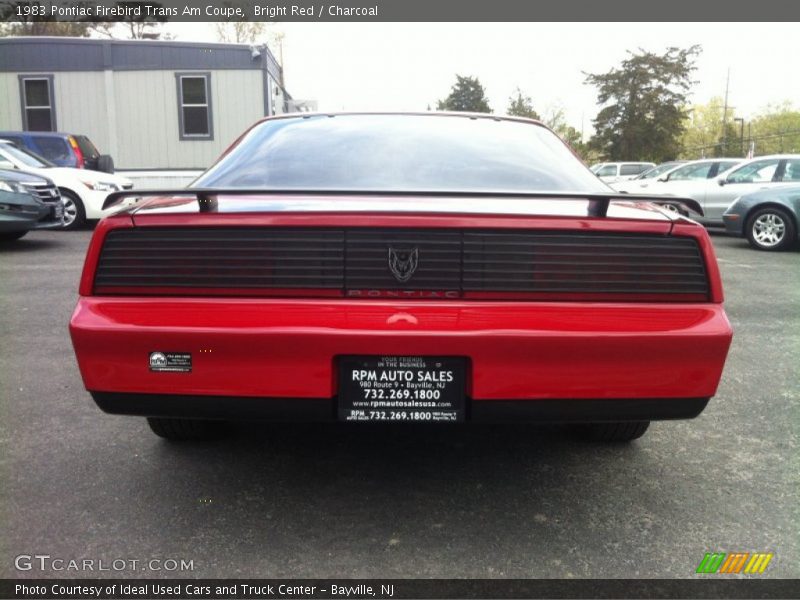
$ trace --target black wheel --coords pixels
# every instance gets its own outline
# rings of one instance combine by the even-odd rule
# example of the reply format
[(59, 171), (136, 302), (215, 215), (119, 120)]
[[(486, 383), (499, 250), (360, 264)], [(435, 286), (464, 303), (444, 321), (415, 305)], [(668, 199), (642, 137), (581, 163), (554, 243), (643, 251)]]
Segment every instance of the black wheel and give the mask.
[(64, 211), (64, 229), (71, 230), (77, 229), (83, 226), (86, 221), (85, 210), (82, 202), (76, 194), (68, 190), (60, 189)]
[(0, 242), (9, 242), (17, 240), (21, 238), (27, 234), (28, 230), (23, 231), (0, 232)]
[(769, 251), (779, 251), (788, 249), (794, 245), (797, 239), (797, 234), (794, 222), (788, 212), (778, 207), (766, 207), (756, 210), (750, 217), (746, 225), (746, 236), (751, 246), (755, 249)]
[(98, 157), (97, 164), (97, 170), (101, 172), (112, 174), (114, 173), (114, 165), (113, 158), (109, 155), (102, 155)]
[(197, 440), (208, 439), (216, 436), (220, 430), (220, 423), (212, 421), (177, 418), (159, 418), (151, 417), (146, 419), (152, 431), (157, 435), (163, 438), (174, 441)]
[(647, 430), (650, 424), (650, 421), (640, 421), (636, 422), (621, 422), (593, 423), (588, 425), (586, 431), (589, 438), (595, 441), (610, 443), (617, 443), (628, 442), (640, 438)]

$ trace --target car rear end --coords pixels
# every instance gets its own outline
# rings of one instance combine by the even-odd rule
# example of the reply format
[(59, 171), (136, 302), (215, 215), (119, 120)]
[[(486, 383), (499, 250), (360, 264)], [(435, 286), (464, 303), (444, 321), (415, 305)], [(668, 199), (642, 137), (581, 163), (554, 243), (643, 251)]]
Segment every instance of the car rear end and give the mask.
[[(91, 244), (71, 330), (84, 381), (101, 407), (109, 412), (152, 416), (226, 418), (256, 417), (360, 420), (389, 403), (397, 420), (416, 406), (390, 403), (398, 398), (375, 394), (375, 402), (362, 406), (355, 371), (381, 371), (380, 361), (419, 358), (428, 363), (422, 371), (450, 370), (454, 386), (422, 387), (445, 396), (419, 406), (424, 418), (461, 421), (502, 420), (615, 421), (695, 417), (715, 393), (731, 337), (712, 248), (704, 229), (684, 219), (568, 218), (519, 215), (340, 213), (331, 205), (329, 211), (269, 214), (196, 214), (188, 227), (185, 215), (163, 205), (103, 220)], [(419, 265), (406, 283), (399, 282), (389, 260), (390, 251), (416, 250)], [(163, 355), (163, 364), (152, 364), (154, 354)]]
[[(135, 207), (102, 221), (93, 235), (80, 285), (80, 299), (69, 327), (84, 383), (100, 407), (107, 412), (148, 416), (160, 436), (181, 438), (182, 429), (163, 425), (174, 420), (260, 418), (280, 420), (482, 422), (512, 420), (614, 423), (614, 439), (638, 437), (651, 419), (695, 418), (716, 391), (732, 334), (724, 310), (720, 278), (708, 233), (697, 223), (637, 198), (621, 201), (582, 166), (578, 177), (598, 190), (577, 192), (377, 192), (335, 190), (330, 178), (323, 191), (200, 188), (146, 197)], [(224, 157), (199, 183), (207, 186), (219, 177), (251, 177), (264, 161), (258, 137), (246, 136), (230, 160)], [(296, 168), (309, 183), (307, 159), (284, 145), (294, 126), (307, 142), (307, 126), (301, 120), (275, 128), (283, 144), (281, 178)], [(478, 126), (461, 117), (463, 124), (445, 123), (439, 151), (450, 157), (446, 141), (463, 129), (490, 144), (505, 131), (488, 118)], [(447, 176), (477, 177), (449, 158), (428, 174), (429, 156), (402, 179), (432, 177), (430, 187)], [(323, 145), (354, 125), (352, 120), (317, 119)], [(560, 160), (575, 160), (555, 135), (550, 151)], [(525, 175), (557, 182), (559, 165)], [(341, 175), (323, 173), (339, 158), (329, 153), (315, 172), (329, 178)], [(371, 188), (386, 172), (365, 171)], [(500, 158), (515, 141), (516, 132), (496, 150)], [(405, 122), (380, 119), (382, 132)], [(350, 182), (361, 175), (352, 169), (344, 173)], [(516, 171), (521, 148), (510, 159)], [(505, 166), (495, 171), (508, 179)], [(130, 194), (114, 194), (111, 203)]]

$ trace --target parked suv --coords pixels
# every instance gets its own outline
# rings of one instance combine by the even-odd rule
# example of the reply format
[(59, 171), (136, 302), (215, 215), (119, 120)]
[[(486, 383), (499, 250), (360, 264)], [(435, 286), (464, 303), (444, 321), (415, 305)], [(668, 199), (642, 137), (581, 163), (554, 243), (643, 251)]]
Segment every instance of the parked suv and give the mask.
[(600, 163), (591, 167), (591, 171), (604, 182), (610, 183), (632, 179), (642, 173), (655, 167), (656, 165), (650, 162), (614, 162), (612, 163)]
[(13, 142), (19, 147), (28, 150), (45, 158), (59, 167), (81, 168), (110, 173), (114, 173), (114, 165), (112, 157), (108, 155), (101, 155), (93, 143), (86, 135), (55, 132), (13, 132), (0, 132), (0, 138)]

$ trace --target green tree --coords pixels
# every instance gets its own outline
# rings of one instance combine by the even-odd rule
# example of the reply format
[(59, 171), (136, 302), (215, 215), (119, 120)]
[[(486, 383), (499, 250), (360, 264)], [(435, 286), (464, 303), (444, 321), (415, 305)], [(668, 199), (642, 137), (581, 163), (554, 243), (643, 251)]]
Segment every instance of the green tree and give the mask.
[(532, 100), (530, 97), (523, 94), (519, 87), (517, 87), (514, 95), (509, 98), (509, 104), (506, 112), (508, 115), (513, 116), (528, 118), (536, 120), (540, 120), (540, 115), (534, 110)]
[(729, 107), (726, 114), (723, 100), (719, 97), (713, 97), (708, 103), (695, 105), (688, 110), (683, 132), (681, 138), (682, 149), (679, 158), (692, 159), (711, 157), (738, 157), (743, 155), (740, 140), (740, 129), (735, 126), (735, 116), (734, 109)]
[[(754, 141), (756, 154), (761, 155), (779, 153), (800, 153), (800, 112), (788, 101), (781, 104), (768, 106), (765, 112), (755, 116), (750, 123), (750, 133)], [(744, 135), (746, 143), (748, 137), (748, 133), (746, 130)]]
[(598, 87), (598, 104), (602, 107), (594, 121), (595, 132), (590, 145), (608, 160), (649, 160), (660, 162), (675, 158), (681, 150), (681, 139), (685, 125), (685, 107), (692, 82), (691, 75), (695, 69), (694, 62), (701, 49), (696, 45), (687, 49), (669, 48), (661, 55), (641, 50), (628, 56), (619, 67), (601, 74), (586, 74), (586, 83)]
[(574, 127), (567, 123), (564, 108), (559, 104), (551, 104), (546, 110), (544, 114), (541, 118), (542, 122), (556, 133), (563, 140), (568, 144), (584, 159), (588, 153), (590, 149), (583, 143), (582, 134)]
[(453, 86), (449, 95), (443, 100), (439, 100), (437, 104), (437, 110), (468, 112), (492, 113), (485, 94), (485, 90), (477, 78), (467, 76), (463, 76), (456, 74), (456, 82)]
[(565, 125), (556, 130), (556, 133), (566, 142), (575, 149), (577, 150), (582, 143), (582, 137), (580, 132), (575, 128), (569, 125)]

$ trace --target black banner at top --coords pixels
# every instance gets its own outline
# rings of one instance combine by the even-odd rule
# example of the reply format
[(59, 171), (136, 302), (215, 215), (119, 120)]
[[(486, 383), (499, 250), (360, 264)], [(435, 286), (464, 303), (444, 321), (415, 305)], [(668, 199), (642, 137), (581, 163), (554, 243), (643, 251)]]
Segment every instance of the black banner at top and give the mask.
[(667, 2), (644, 2), (640, 0), (607, 0), (603, 2), (580, 0), (337, 0), (330, 3), (313, 0), (194, 0), (126, 1), (104, 0), (0, 0), (0, 17), (5, 20), (120, 21), (130, 20), (191, 21), (266, 21), (329, 22), (357, 21), (368, 22), (467, 22), (570, 21), (574, 22), (651, 21), (697, 22), (742, 21), (774, 21), (779, 14), (781, 22), (800, 20), (800, 3), (783, 0), (761, 0), (756, 11), (751, 0), (728, 0), (724, 3), (692, 0), (671, 0)]

